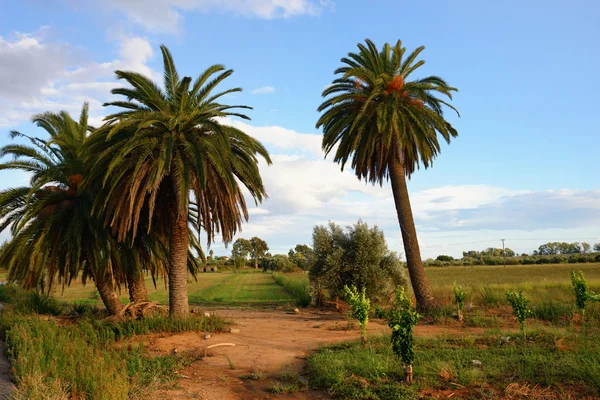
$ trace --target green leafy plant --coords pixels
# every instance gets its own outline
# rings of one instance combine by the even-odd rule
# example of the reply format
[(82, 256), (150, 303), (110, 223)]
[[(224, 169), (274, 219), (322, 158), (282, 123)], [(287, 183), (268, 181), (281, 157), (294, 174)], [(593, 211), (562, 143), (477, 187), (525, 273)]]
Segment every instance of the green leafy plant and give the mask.
[(413, 333), (414, 327), (422, 316), (413, 308), (412, 302), (405, 293), (403, 287), (398, 287), (393, 307), (387, 311), (387, 315), (388, 325), (392, 330), (391, 338), (392, 348), (397, 357), (401, 359), (404, 364), (405, 383), (411, 384), (413, 379), (412, 366), (414, 358), (413, 337)]
[(511, 305), (513, 309), (515, 315), (520, 325), (521, 331), (523, 334), (524, 338), (526, 338), (525, 328), (525, 324), (526, 318), (532, 314), (532, 313), (528, 306), (529, 300), (524, 297), (522, 291), (518, 291), (514, 289), (506, 291), (506, 299)]
[(577, 307), (580, 311), (583, 318), (585, 317), (585, 309), (589, 294), (588, 293), (589, 290), (587, 282), (583, 275), (583, 271), (579, 271), (579, 274), (576, 274), (575, 271), (571, 271), (570, 276)]
[(366, 288), (364, 288), (359, 292), (355, 285), (350, 286), (352, 287), (345, 286), (344, 289), (345, 294), (352, 312), (352, 316), (358, 321), (361, 331), (361, 343), (365, 344), (367, 340), (367, 333), (366, 328), (368, 323), (368, 319), (370, 308), (370, 301), (366, 295)]
[(458, 321), (463, 321), (464, 311), (464, 302), (466, 295), (462, 287), (458, 285), (454, 284), (453, 290), (454, 292), (454, 297), (453, 301), (455, 305), (456, 303), (457, 309), (457, 315)]

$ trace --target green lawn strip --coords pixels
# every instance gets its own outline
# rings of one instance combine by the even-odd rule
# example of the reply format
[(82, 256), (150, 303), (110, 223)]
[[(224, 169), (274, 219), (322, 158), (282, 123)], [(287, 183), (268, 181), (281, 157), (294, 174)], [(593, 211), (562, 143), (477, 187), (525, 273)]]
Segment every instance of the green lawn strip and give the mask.
[(197, 295), (199, 299), (203, 299), (205, 303), (206, 302), (222, 302), (231, 303), (232, 301), (231, 295), (235, 286), (237, 281), (242, 279), (241, 275), (233, 274), (226, 274), (226, 279), (220, 280), (215, 284), (208, 287), (200, 293), (194, 293), (194, 295)]
[(197, 293), (190, 291), (190, 302), (194, 304), (207, 304), (214, 303), (232, 305), (255, 304), (278, 304), (287, 303), (293, 301), (293, 297), (278, 285), (272, 278), (270, 274), (265, 274), (261, 272), (237, 273), (228, 272), (220, 274), (225, 277), (212, 285)]
[(598, 329), (582, 334), (569, 329), (539, 328), (530, 332), (526, 343), (515, 333), (490, 332), (481, 336), (451, 336), (416, 339), (414, 371), (415, 384), (409, 387), (401, 384), (402, 366), (392, 352), (388, 336), (372, 338), (370, 344), (362, 348), (358, 342), (345, 343), (324, 348), (309, 358), (306, 371), (311, 387), (328, 390), (339, 398), (384, 400), (395, 398), (392, 393), (403, 394), (406, 398), (417, 397), (420, 392), (427, 390), (466, 390), (471, 398), (493, 398), (503, 393), (510, 383), (538, 385), (542, 388), (550, 387), (556, 394), (565, 391), (582, 396), (600, 396), (600, 338)]
[(271, 274), (260, 273), (260, 274), (248, 275), (244, 283), (246, 288), (243, 292), (243, 301), (249, 301), (253, 299), (260, 299), (261, 301), (276, 302), (287, 302), (294, 301), (293, 296), (275, 282)]

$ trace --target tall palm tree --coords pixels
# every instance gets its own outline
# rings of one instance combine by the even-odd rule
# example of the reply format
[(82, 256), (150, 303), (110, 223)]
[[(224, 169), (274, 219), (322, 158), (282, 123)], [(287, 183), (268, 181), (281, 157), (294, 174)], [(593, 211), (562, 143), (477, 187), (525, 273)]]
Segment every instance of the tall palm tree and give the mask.
[[(106, 117), (106, 126), (95, 134), (97, 161), (95, 168), (97, 176), (103, 176), (104, 194), (97, 199), (97, 208), (107, 216), (106, 222), (122, 241), (129, 235), (135, 238), (140, 227), (149, 232), (158, 230), (160, 236), (169, 239), (168, 275), (170, 315), (184, 316), (188, 314), (187, 277), (187, 258), (189, 246), (188, 226), (191, 200), (197, 204), (196, 221), (197, 229), (206, 230), (209, 246), (219, 232), (225, 242), (230, 241), (248, 215), (240, 184), (246, 187), (256, 202), (260, 202), (266, 195), (258, 169), (258, 156), (262, 157), (270, 164), (269, 154), (261, 144), (241, 131), (224, 123), (223, 118), (235, 116), (245, 119), (249, 118), (237, 110), (250, 107), (225, 105), (217, 102), (224, 95), (241, 91), (238, 87), (214, 94), (217, 86), (233, 73), (220, 65), (212, 65), (193, 81), (190, 77), (180, 78), (170, 53), (165, 46), (161, 46), (164, 65), (164, 90), (147, 77), (131, 71), (116, 71), (117, 77), (126, 81), (132, 87), (114, 89), (111, 93), (124, 96), (127, 100), (110, 102), (105, 105), (121, 109)], [(147, 212), (148, 225), (140, 225), (141, 212)], [(107, 165), (101, 160), (109, 160)]]
[(117, 266), (137, 261), (137, 255), (121, 244), (104, 228), (102, 220), (91, 215), (94, 194), (81, 186), (84, 172), (84, 155), (88, 129), (88, 105), (84, 104), (78, 123), (65, 112), (34, 115), (33, 122), (44, 129), (50, 136), (49, 140), (31, 137), (12, 131), (12, 137), (28, 138), (32, 145), (11, 144), (0, 149), (0, 156), (13, 156), (14, 160), (1, 163), (0, 170), (14, 169), (30, 172), (31, 178), (29, 186), (8, 189), (0, 192), (0, 231), (10, 228), (13, 236), (0, 256), (0, 262), (9, 268), (9, 278), (31, 288), (48, 286), (50, 290), (55, 278), (64, 285), (68, 285), (81, 274), (84, 282), (89, 277), (93, 279), (110, 314), (117, 314), (122, 306), (115, 292), (115, 283), (125, 282)]
[(323, 127), (323, 149), (326, 155), (336, 148), (334, 161), (341, 164), (342, 171), (349, 159), (357, 177), (372, 183), (382, 185), (384, 180), (390, 180), (412, 284), (419, 308), (424, 311), (432, 305), (432, 297), (423, 266), (408, 193), (406, 181), (421, 165), (427, 169), (441, 150), (439, 136), (449, 143), (451, 139), (457, 136), (457, 131), (444, 119), (443, 108), (447, 107), (457, 112), (455, 108), (439, 96), (452, 99), (452, 93), (458, 89), (449, 86), (441, 77), (433, 76), (413, 80), (409, 80), (410, 75), (425, 63), (416, 59), (425, 48), (421, 46), (406, 56), (406, 49), (399, 40), (393, 47), (387, 42), (380, 52), (372, 41), (366, 39), (366, 44), (358, 44), (359, 51), (341, 59), (343, 65), (334, 72), (340, 75), (322, 94), (325, 99), (318, 109), (322, 114), (317, 123), (317, 128)]

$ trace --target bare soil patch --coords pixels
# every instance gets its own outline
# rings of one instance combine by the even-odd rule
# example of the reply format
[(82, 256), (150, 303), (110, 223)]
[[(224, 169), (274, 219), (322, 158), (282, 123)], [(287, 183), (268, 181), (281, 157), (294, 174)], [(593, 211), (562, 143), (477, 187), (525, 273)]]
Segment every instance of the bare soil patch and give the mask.
[[(151, 398), (156, 399), (206, 399), (217, 400), (240, 399), (325, 399), (329, 398), (325, 393), (311, 391), (286, 394), (272, 394), (265, 390), (277, 383), (276, 376), (283, 371), (301, 372), (307, 356), (321, 346), (337, 342), (358, 339), (359, 335), (358, 329), (347, 330), (347, 321), (344, 316), (336, 312), (309, 311), (303, 310), (299, 313), (291, 313), (283, 311), (269, 311), (234, 309), (215, 310), (211, 311), (234, 322), (233, 328), (241, 330), (238, 334), (228, 333), (211, 334), (206, 340), (203, 333), (187, 333), (165, 337), (151, 336), (144, 339), (150, 352), (157, 354), (188, 353), (201, 358), (187, 366), (180, 374), (181, 378), (171, 387), (157, 391)], [(444, 326), (428, 325), (416, 326), (416, 335), (431, 336), (449, 333), (464, 333), (480, 334), (484, 330), (480, 328), (464, 328), (457, 324)], [(370, 321), (368, 333), (375, 334), (390, 330), (387, 326), (377, 321)], [(236, 347), (217, 347), (206, 351), (207, 357), (203, 357), (206, 347), (220, 343), (233, 343)], [(247, 378), (251, 375), (259, 380)]]

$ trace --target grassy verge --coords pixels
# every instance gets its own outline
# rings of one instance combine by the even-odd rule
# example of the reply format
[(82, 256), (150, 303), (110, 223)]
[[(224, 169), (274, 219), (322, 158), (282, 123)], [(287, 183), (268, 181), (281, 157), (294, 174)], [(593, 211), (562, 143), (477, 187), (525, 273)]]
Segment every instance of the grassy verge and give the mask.
[[(29, 292), (8, 285), (0, 290), (0, 298), (6, 303), (12, 303), (0, 316), (0, 333), (6, 342), (7, 353), (12, 365), (17, 386), (15, 399), (120, 399), (143, 398), (159, 385), (175, 380), (178, 372), (188, 360), (182, 356), (169, 356), (151, 357), (141, 345), (127, 346), (114, 345), (119, 340), (137, 335), (159, 332), (212, 331), (222, 330), (227, 326), (227, 322), (215, 316), (192, 316), (183, 320), (171, 319), (158, 315), (139, 320), (113, 322), (96, 318), (91, 312), (73, 321), (60, 318), (41, 318), (39, 313), (57, 315), (64, 311), (65, 307), (60, 305), (51, 297)], [(88, 306), (79, 306), (82, 312), (88, 310)]]
[(348, 399), (386, 399), (433, 397), (445, 393), (445, 397), (454, 392), (453, 398), (476, 398), (491, 399), (510, 395), (510, 391), (526, 392), (535, 397), (535, 390), (544, 391), (548, 398), (594, 398), (600, 394), (600, 331), (596, 329), (580, 333), (570, 329), (551, 329), (540, 327), (529, 332), (527, 342), (512, 333), (491, 332), (481, 336), (451, 336), (432, 338), (416, 338), (415, 384), (409, 387), (402, 384), (402, 365), (392, 352), (388, 336), (373, 338), (368, 346), (362, 347), (358, 342), (346, 343), (327, 347), (310, 357), (306, 371), (310, 387), (327, 390), (337, 398)]
[(309, 305), (311, 301), (311, 295), (310, 297), (308, 276), (305, 274), (285, 274), (276, 272), (272, 274), (274, 280), (281, 286), (291, 294), (293, 295), (296, 300), (298, 306), (305, 307)]

